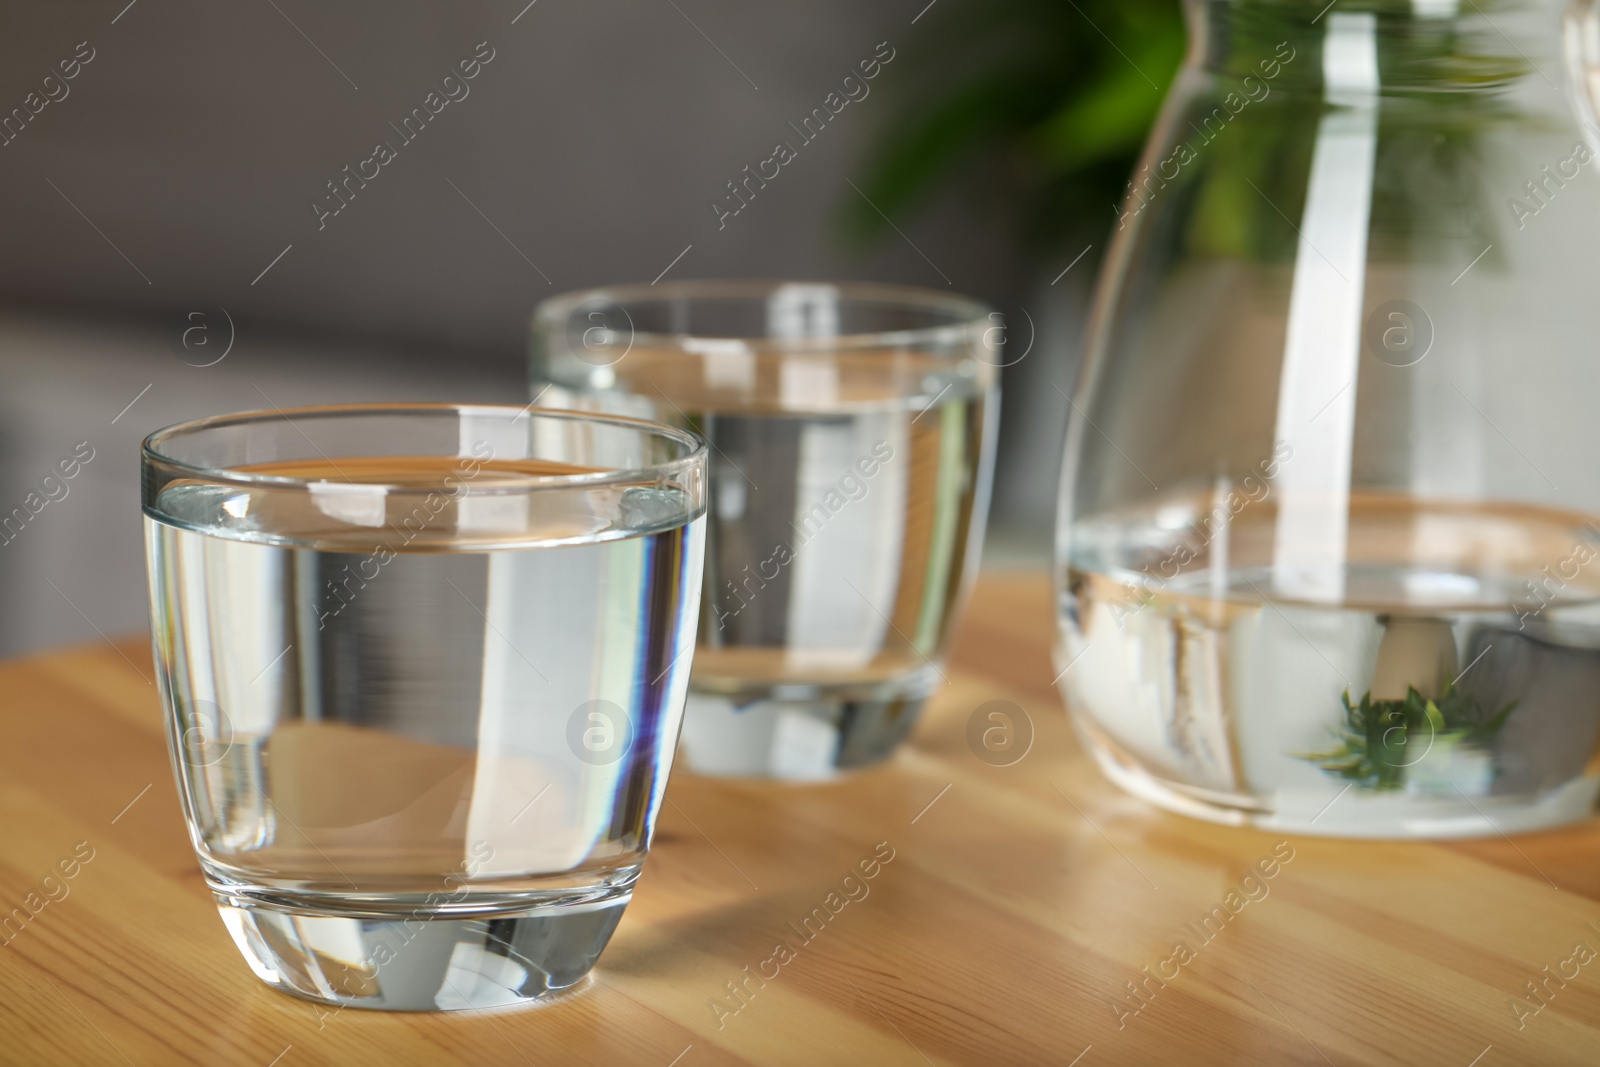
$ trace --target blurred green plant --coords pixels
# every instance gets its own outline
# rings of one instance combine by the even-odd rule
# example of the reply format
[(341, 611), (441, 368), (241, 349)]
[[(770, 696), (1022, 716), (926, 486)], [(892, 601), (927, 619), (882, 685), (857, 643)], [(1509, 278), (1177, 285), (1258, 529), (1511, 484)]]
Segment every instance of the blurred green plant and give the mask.
[(1303, 754), (1299, 758), (1317, 763), (1324, 772), (1373, 791), (1392, 791), (1404, 788), (1408, 769), (1424, 758), (1436, 743), (1443, 750), (1459, 744), (1488, 746), (1518, 703), (1513, 701), (1487, 720), (1475, 701), (1447, 683), (1438, 701), (1426, 699), (1412, 686), (1404, 699), (1374, 700), (1369, 692), (1353, 705), (1348, 690), (1342, 694), (1345, 719), (1337, 747), (1327, 752)]
[[(1186, 37), (1179, 0), (940, 0), (921, 25), (922, 37), (907, 45), (897, 111), (890, 114), (857, 182), (871, 203), (851, 193), (841, 202), (845, 237), (865, 245), (889, 232), (888, 218), (904, 219), (946, 185), (964, 178), (977, 195), (1012, 217), (1022, 246), (1038, 253), (1103, 234), (1112, 227), (1142, 146), (1182, 59)], [(1200, 201), (1185, 240), (1220, 256), (1267, 261), (1292, 260), (1298, 239), (1281, 215), (1298, 216), (1323, 102), (1320, 79), (1323, 4), (1310, 0), (1232, 0), (1225, 57), (1211, 79), (1193, 82), (1172, 134), (1204, 149), (1205, 163), (1185, 170), (1183, 182)], [(1505, 92), (1535, 70), (1481, 13), (1505, 4), (1483, 0), (1457, 18), (1418, 18), (1411, 0), (1344, 0), (1340, 12), (1370, 12), (1379, 19), (1385, 102), (1374, 208), (1375, 254), (1404, 256), (1410, 243), (1440, 239), (1492, 241), (1494, 198), (1479, 186), (1479, 141), (1487, 130), (1516, 116)], [(1295, 54), (1268, 98), (1243, 117), (1240, 132), (1207, 145), (1197, 126), (1260, 60), (1273, 57), (1281, 41)]]
[(1081, 234), (1103, 232), (1114, 220), (1114, 209), (1183, 54), (1185, 37), (1179, 0), (945, 0), (924, 19), (923, 36), (907, 53), (906, 79), (896, 91), (902, 104), (868, 158), (859, 185), (872, 205), (857, 197), (845, 202), (842, 221), (846, 237), (864, 245), (890, 231), (885, 217), (901, 218), (923, 205), (942, 185), (965, 174), (977, 178), (985, 199), (1002, 200), (1025, 245), (1039, 251)]

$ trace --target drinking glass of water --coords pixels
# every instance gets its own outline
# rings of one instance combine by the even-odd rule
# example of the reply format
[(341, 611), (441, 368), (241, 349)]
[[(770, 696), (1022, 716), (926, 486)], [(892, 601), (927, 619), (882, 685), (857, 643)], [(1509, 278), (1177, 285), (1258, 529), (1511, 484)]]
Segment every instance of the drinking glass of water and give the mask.
[(642, 867), (674, 754), (693, 650), (703, 555), (706, 444), (691, 434), (630, 419), (507, 406), (375, 405), (262, 412), (205, 419), (156, 432), (143, 443), (143, 495), (155, 654), (180, 794), (200, 864), (230, 933), (256, 975), (284, 991), (329, 1004), (403, 1010), (477, 1008), (532, 1001), (582, 981), (615, 929)]
[(973, 300), (920, 290), (873, 285), (695, 281), (579, 292), (552, 298), (535, 311), (532, 344), (533, 389), (541, 404), (655, 419), (697, 431), (710, 441), (711, 502), (700, 634), (684, 727), (685, 759), (700, 773), (815, 779), (884, 759), (911, 730), (924, 699), (942, 682), (941, 658), (957, 607), (976, 566), (989, 493), (995, 427), (996, 371), (1005, 339), (998, 315)]

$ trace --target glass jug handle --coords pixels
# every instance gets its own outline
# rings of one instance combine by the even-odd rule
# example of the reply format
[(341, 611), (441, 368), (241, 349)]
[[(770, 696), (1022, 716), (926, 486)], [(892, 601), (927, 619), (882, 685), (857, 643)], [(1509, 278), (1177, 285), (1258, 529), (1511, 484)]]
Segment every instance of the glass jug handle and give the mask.
[(1572, 0), (1564, 13), (1562, 29), (1562, 53), (1566, 68), (1569, 103), (1591, 149), (1600, 154), (1600, 88), (1600, 0)]

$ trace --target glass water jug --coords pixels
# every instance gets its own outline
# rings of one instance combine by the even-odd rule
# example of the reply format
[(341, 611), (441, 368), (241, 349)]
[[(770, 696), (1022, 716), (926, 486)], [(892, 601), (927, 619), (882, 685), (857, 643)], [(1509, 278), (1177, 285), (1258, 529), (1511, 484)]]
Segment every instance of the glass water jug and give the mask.
[(1585, 90), (1600, 44), (1591, 4), (1536, 0), (1188, 0), (1191, 47), (1126, 194), (1096, 299), (1066, 451), (1057, 544), (1060, 683), (1075, 725), (1104, 772), (1123, 787), (1168, 809), (1222, 822), (1355, 837), (1448, 837), (1528, 831), (1588, 817), (1600, 786), (1600, 147)]

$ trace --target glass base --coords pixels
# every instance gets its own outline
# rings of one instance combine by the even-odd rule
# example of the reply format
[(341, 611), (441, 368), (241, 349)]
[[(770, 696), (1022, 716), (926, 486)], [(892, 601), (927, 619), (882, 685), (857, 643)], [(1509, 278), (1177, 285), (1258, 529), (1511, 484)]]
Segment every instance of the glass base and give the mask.
[(1078, 721), (1078, 734), (1103, 773), (1123, 790), (1163, 809), (1206, 821), (1300, 835), (1365, 839), (1414, 840), (1456, 839), (1538, 831), (1582, 821), (1593, 815), (1600, 795), (1600, 778), (1588, 776), (1536, 795), (1469, 796), (1459, 791), (1419, 793), (1402, 791), (1371, 793), (1330, 778), (1323, 788), (1280, 789), (1273, 794), (1250, 795), (1220, 792), (1175, 781), (1152, 770), (1104, 736), (1094, 725)]
[(582, 982), (615, 930), (631, 894), (571, 905), (545, 904), (522, 910), (485, 913), (417, 914), (415, 909), (399, 907), (387, 918), (365, 910), (358, 916), (329, 914), (321, 906), (315, 911), (220, 892), (215, 895), (225, 925), (257, 977), (283, 991), (324, 1004), (391, 1011), (435, 1011), (491, 1008), (544, 1001)]
[(708, 776), (759, 777), (816, 782), (832, 778), (842, 771), (869, 766), (887, 759), (915, 725), (925, 699), (919, 695), (854, 699), (818, 693), (792, 699), (769, 696), (743, 701), (717, 694), (690, 692), (686, 704), (681, 745), (689, 769)]

